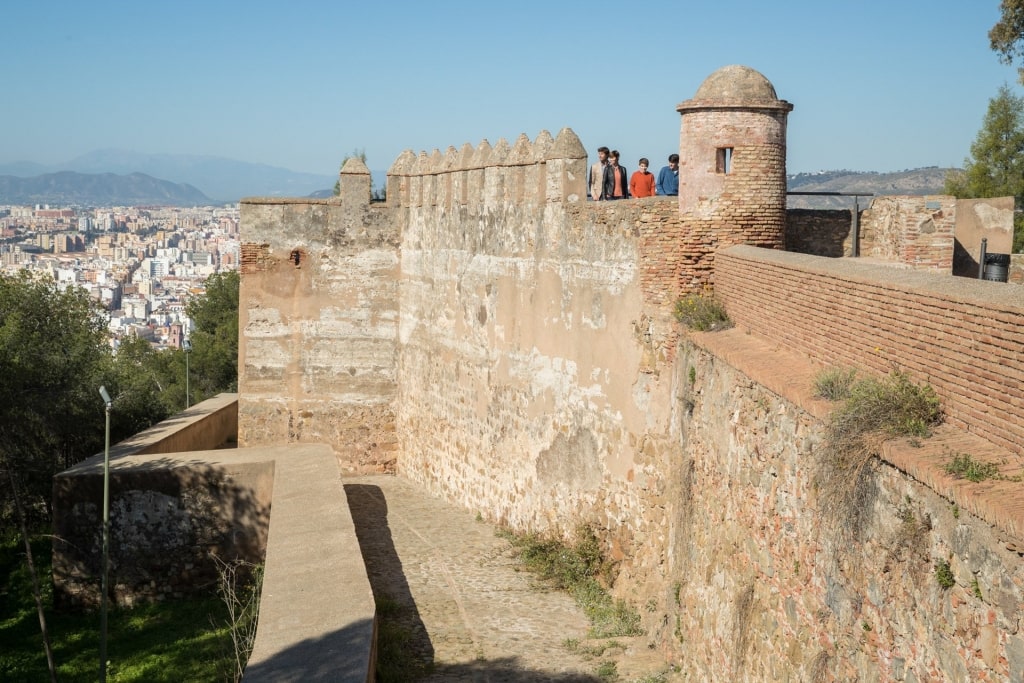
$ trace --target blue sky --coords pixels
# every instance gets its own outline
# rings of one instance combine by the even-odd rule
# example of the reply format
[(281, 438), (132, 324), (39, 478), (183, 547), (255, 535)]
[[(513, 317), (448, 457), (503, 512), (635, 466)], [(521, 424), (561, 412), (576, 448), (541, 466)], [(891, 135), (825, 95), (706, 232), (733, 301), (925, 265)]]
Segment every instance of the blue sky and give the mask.
[(418, 151), (507, 138), (572, 127), (592, 155), (600, 144), (619, 149), (629, 169), (644, 155), (658, 168), (678, 145), (678, 102), (691, 98), (705, 77), (723, 65), (742, 64), (758, 70), (773, 83), (780, 98), (790, 101), (788, 172), (842, 169), (881, 171), (962, 164), (992, 98), (1004, 82), (1020, 94), (1015, 68), (999, 64), (986, 35), (998, 18), (998, 0), (785, 0), (722, 0), (649, 2), (435, 2), (263, 1), (35, 0), (3, 3), (0, 45), (0, 161), (62, 162), (96, 149), (211, 155), (333, 176), (343, 156), (365, 148), (371, 170), (385, 170), (404, 149)]

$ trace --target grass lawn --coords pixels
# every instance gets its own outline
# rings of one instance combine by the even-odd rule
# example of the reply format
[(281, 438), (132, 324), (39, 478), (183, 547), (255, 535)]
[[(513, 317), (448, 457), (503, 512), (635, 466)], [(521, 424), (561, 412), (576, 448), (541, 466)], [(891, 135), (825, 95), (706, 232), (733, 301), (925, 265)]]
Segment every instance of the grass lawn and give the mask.
[[(191, 682), (232, 680), (233, 654), (224, 604), (212, 594), (209, 598), (166, 602), (129, 609), (112, 609), (108, 612), (107, 681)], [(46, 659), (21, 538), (8, 538), (0, 544), (0, 681), (50, 681)], [(41, 536), (32, 543), (34, 560), (40, 574), (49, 629), (59, 681), (97, 681), (99, 672), (100, 610), (86, 613), (54, 613), (52, 609), (51, 545), (48, 537)]]

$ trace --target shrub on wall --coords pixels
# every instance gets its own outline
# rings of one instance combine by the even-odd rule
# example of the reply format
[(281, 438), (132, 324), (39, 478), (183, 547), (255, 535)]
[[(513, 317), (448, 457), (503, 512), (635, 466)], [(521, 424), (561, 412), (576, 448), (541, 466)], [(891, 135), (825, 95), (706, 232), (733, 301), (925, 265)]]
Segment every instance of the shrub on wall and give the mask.
[(905, 373), (897, 370), (884, 378), (867, 377), (850, 383), (847, 397), (831, 414), (826, 430), (826, 438), (820, 450), (813, 482), (823, 508), (830, 517), (836, 531), (846, 538), (859, 538), (869, 516), (875, 493), (875, 486), (872, 474), (883, 441), (896, 436), (923, 437), (929, 435), (932, 427), (941, 421), (942, 414), (939, 400), (931, 386), (914, 384)]
[(728, 328), (731, 324), (724, 308), (714, 297), (713, 291), (709, 288), (705, 288), (700, 292), (688, 294), (676, 301), (674, 312), (676, 319), (691, 329), (698, 331), (710, 331)]

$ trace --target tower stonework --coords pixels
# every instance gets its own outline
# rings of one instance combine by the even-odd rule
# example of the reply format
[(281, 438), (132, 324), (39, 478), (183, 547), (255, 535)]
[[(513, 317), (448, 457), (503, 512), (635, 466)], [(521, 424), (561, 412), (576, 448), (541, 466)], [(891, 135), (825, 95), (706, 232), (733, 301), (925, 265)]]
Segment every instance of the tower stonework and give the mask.
[(714, 252), (737, 243), (783, 250), (786, 224), (786, 118), (794, 105), (778, 98), (772, 84), (756, 70), (741, 65), (730, 65), (717, 70), (703, 82), (692, 99), (680, 103), (677, 108), (681, 115), (679, 181), (679, 206), (683, 229), (681, 275), (684, 288), (712, 284)]

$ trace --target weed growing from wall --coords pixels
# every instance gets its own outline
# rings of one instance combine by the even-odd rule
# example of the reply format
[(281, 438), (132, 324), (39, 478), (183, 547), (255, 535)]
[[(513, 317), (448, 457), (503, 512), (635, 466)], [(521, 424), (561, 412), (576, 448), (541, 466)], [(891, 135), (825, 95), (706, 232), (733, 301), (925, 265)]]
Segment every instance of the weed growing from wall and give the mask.
[(522, 565), (556, 587), (567, 591), (583, 609), (591, 623), (591, 637), (606, 637), (642, 635), (639, 614), (623, 601), (614, 600), (606, 589), (613, 568), (612, 564), (603, 554), (594, 530), (585, 524), (577, 528), (571, 544), (536, 534), (517, 535), (508, 530), (499, 530), (498, 534), (511, 543), (517, 558)]
[(944, 467), (944, 472), (957, 478), (967, 479), (972, 482), (977, 483), (988, 479), (999, 478), (999, 467), (994, 463), (987, 463), (976, 460), (969, 454), (959, 453), (952, 453), (950, 459)]
[(949, 589), (955, 585), (955, 580), (949, 562), (943, 559), (937, 562), (935, 566), (935, 571), (936, 579), (940, 587), (944, 589)]
[(856, 377), (856, 369), (845, 370), (840, 368), (830, 368), (819, 373), (814, 380), (815, 396), (832, 401), (840, 401), (848, 398)]
[(755, 591), (755, 586), (752, 582), (737, 593), (734, 602), (733, 627), (733, 638), (734, 650), (732, 654), (733, 674), (736, 675), (743, 669), (751, 641), (751, 630), (754, 626), (750, 623), (753, 614)]
[(919, 515), (909, 496), (903, 505), (898, 506), (897, 513), (900, 523), (896, 529), (890, 542), (887, 563), (893, 561), (922, 561), (927, 558), (928, 536), (932, 529), (931, 517), (927, 514)]
[(715, 299), (712, 289), (706, 287), (701, 292), (688, 294), (676, 301), (674, 312), (676, 319), (690, 329), (698, 331), (710, 331), (724, 329), (732, 326), (723, 305)]
[(825, 683), (832, 679), (830, 672), (831, 658), (830, 654), (825, 650), (819, 650), (812, 660), (809, 669), (809, 679), (810, 683)]
[(855, 380), (850, 385), (848, 395), (830, 416), (814, 477), (814, 483), (823, 509), (841, 541), (859, 540), (869, 517), (876, 493), (873, 471), (883, 442), (895, 436), (928, 436), (932, 427), (941, 420), (941, 408), (938, 397), (930, 386), (914, 384), (905, 373), (898, 370), (881, 379), (872, 377)]

